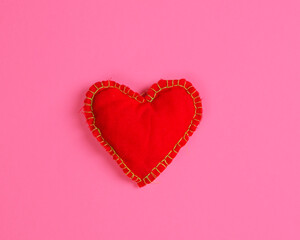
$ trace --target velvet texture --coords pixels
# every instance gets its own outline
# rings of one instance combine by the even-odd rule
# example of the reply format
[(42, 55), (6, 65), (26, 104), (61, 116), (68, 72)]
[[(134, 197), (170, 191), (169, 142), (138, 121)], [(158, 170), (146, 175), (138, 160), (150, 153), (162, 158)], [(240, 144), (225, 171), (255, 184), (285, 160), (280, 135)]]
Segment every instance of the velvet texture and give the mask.
[(86, 95), (84, 110), (87, 121), (92, 132), (97, 139), (114, 158), (127, 176), (136, 182), (140, 187), (152, 182), (158, 175), (166, 169), (178, 152), (181, 147), (183, 147), (195, 130), (201, 119), (202, 115), (202, 107), (201, 100), (197, 91), (188, 81), (183, 79), (179, 80), (161, 80), (150, 88), (146, 94), (142, 96), (134, 92), (127, 87), (112, 81), (97, 82), (90, 88)]

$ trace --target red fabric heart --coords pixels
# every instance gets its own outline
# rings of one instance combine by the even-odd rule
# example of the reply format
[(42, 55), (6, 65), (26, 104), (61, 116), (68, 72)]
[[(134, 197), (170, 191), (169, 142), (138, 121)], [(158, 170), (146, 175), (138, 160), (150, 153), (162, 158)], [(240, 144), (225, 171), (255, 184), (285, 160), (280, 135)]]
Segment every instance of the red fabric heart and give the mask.
[(188, 81), (182, 79), (180, 80), (161, 80), (150, 88), (147, 93), (141, 96), (125, 86), (112, 81), (108, 81), (98, 82), (91, 86), (87, 93), (84, 103), (84, 112), (90, 128), (93, 134), (104, 147), (113, 157), (128, 177), (137, 182), (140, 187), (150, 183), (165, 170), (182, 146), (184, 146), (195, 130), (201, 119), (202, 115), (202, 107), (201, 100), (197, 91)]

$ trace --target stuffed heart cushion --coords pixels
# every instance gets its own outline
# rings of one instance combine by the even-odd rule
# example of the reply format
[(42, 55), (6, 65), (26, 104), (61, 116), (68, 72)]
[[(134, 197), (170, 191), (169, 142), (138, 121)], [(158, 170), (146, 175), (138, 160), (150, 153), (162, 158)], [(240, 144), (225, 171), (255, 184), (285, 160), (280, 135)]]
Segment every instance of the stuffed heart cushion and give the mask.
[(161, 80), (150, 88), (146, 94), (142, 95), (134, 92), (127, 87), (112, 81), (108, 81), (98, 82), (91, 86), (87, 93), (84, 103), (84, 113), (92, 133), (103, 146), (112, 156), (127, 176), (137, 183), (141, 187), (152, 182), (155, 179), (165, 170), (172, 161), (178, 152), (186, 143), (195, 130), (201, 119), (202, 113), (202, 107), (201, 100), (197, 91), (188, 81), (182, 79), (180, 80)]

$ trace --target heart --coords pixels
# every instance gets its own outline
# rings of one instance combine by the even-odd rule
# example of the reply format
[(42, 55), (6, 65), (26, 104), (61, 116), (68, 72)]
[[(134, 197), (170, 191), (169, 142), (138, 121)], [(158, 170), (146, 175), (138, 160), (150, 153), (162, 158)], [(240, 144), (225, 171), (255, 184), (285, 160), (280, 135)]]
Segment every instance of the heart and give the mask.
[(178, 80), (161, 80), (150, 88), (146, 94), (141, 95), (132, 91), (131, 89), (125, 86), (109, 80), (96, 83), (89, 88), (84, 101), (84, 113), (88, 124), (93, 134), (102, 145), (113, 157), (113, 158), (123, 170), (126, 175), (134, 181), (141, 187), (150, 183), (162, 173), (172, 161), (179, 151), (186, 143), (197, 127), (202, 117), (202, 105), (201, 100), (197, 91), (192, 84), (184, 79)]

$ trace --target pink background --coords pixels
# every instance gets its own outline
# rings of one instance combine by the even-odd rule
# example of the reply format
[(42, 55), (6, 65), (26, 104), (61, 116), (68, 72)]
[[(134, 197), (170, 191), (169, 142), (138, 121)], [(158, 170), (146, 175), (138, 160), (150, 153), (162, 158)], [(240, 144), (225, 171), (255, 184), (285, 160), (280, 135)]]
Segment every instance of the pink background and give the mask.
[[(249, 1), (235, 0), (186, 0), (182, 1), (144, 0), (115, 1), (79, 0), (56, 1), (34, 0), (0, 0), (0, 78), (1, 82), (0, 173), (0, 240), (117, 239), (127, 240), (138, 239), (148, 240), (159, 239), (252, 240), (300, 240), (300, 107), (300, 46), (300, 5), (298, 0), (253, 0)], [(169, 168), (152, 184), (140, 190), (127, 178), (91, 134), (80, 111), (86, 90), (95, 81), (111, 79), (130, 86), (135, 91), (142, 92), (160, 79), (172, 79), (185, 77), (194, 84), (203, 98), (204, 117), (197, 131)]]

